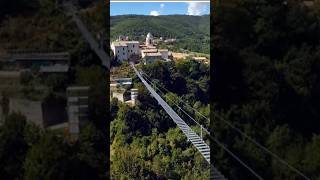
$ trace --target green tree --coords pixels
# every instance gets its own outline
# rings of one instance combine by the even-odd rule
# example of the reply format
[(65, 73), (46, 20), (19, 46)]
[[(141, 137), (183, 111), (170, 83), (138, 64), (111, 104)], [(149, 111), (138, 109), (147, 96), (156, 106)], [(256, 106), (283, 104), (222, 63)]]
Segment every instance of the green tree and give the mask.
[[(101, 179), (102, 179), (106, 178), (107, 162), (108, 157), (105, 151), (108, 150), (105, 146), (105, 136), (92, 124), (87, 124), (86, 126), (81, 129), (80, 138), (79, 136), (78, 146), (74, 147), (74, 151), (77, 152), (75, 159), (79, 159), (78, 161), (82, 162), (83, 166), (83, 167), (87, 167), (86, 173), (87, 178), (91, 178), (95, 177)], [(77, 173), (77, 168), (75, 168), (75, 173)], [(81, 178), (85, 179), (85, 177)]]
[(320, 163), (319, 165), (320, 159), (319, 153), (320, 147), (320, 140), (319, 135), (315, 135), (312, 137), (312, 141), (307, 144), (305, 148), (306, 148), (305, 155), (305, 159), (302, 161), (303, 165), (304, 172), (306, 172), (308, 176), (309, 177), (313, 179), (319, 179), (320, 175)]
[(114, 120), (118, 112), (119, 108), (118, 102), (119, 104), (118, 99), (114, 98), (112, 98), (110, 105), (111, 120)]
[(66, 144), (64, 144), (62, 139), (57, 137), (57, 136), (49, 131), (41, 136), (39, 142), (33, 145), (30, 150), (29, 150), (24, 163), (24, 179), (63, 179), (65, 176), (67, 155), (67, 148)]
[(23, 170), (24, 172), (23, 166), (24, 160), (28, 149), (28, 145), (25, 139), (24, 133), (26, 126), (26, 119), (23, 115), (16, 113), (12, 113), (7, 116), (3, 125), (0, 126), (0, 139), (1, 137), (0, 146), (0, 179), (17, 179), (22, 178)]
[(123, 146), (125, 147), (122, 147), (117, 150), (112, 158), (112, 162), (111, 166), (112, 170), (112, 177), (116, 178), (117, 179), (155, 179), (156, 175), (149, 171), (147, 167), (145, 166), (143, 161), (139, 156), (138, 150), (127, 147)]

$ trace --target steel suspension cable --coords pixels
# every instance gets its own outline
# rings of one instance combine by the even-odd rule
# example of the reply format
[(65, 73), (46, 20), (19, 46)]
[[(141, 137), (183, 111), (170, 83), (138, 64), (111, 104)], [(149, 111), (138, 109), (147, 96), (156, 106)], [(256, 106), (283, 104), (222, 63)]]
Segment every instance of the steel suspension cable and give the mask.
[[(171, 102), (177, 107), (192, 120), (198, 125), (201, 127), (201, 125), (203, 129), (209, 134), (211, 133), (207, 130), (207, 129), (202, 126), (204, 125), (202, 125), (198, 122), (185, 111), (171, 99), (168, 97), (166, 98)], [(162, 93), (160, 94), (164, 94), (165, 93), (161, 90), (155, 85), (154, 87)], [(147, 77), (146, 80), (152, 84), (152, 80), (151, 82)]]
[[(268, 154), (270, 155), (286, 166), (293, 171), (301, 176), (305, 179), (310, 180), (308, 177), (296, 168), (291, 165), (286, 161), (277, 155), (261, 144), (252, 138), (244, 132), (229, 122), (218, 115), (214, 113), (212, 114), (221, 120), (233, 129), (239, 133), (244, 137), (263, 150)], [(194, 108), (180, 99), (180, 97), (178, 97), (179, 101), (183, 103), (192, 109), (197, 113), (204, 118), (206, 118), (207, 120), (211, 120), (210, 119), (202, 114)], [(160, 86), (163, 90), (164, 88), (167, 92), (171, 92), (169, 90), (165, 88)], [(146, 73), (142, 71), (143, 73), (151, 79)]]
[[(179, 101), (181, 102), (192, 109), (197, 113), (204, 118), (209, 119), (209, 118), (200, 113), (200, 112), (188, 104), (186, 103), (182, 100), (180, 99), (182, 98), (178, 97)], [(167, 89), (167, 88), (160, 86), (159, 87), (168, 92), (172, 92)], [(150, 78), (148, 79), (153, 79), (151, 77), (144, 72), (142, 70), (143, 74), (144, 74), (148, 77)]]
[[(211, 138), (215, 141), (217, 145), (221, 147), (223, 149), (231, 156), (242, 165), (252, 173), (257, 179), (262, 180), (264, 179), (249, 166), (245, 163), (237, 156), (231, 151), (222, 143), (219, 141), (214, 137), (212, 137), (209, 133), (210, 138)], [(149, 83), (153, 84), (147, 77), (146, 79)], [(155, 86), (157, 85), (154, 85), (155, 88), (159, 90), (160, 89)], [(160, 90), (160, 91), (162, 94), (164, 93)], [(152, 79), (151, 77), (150, 79)]]

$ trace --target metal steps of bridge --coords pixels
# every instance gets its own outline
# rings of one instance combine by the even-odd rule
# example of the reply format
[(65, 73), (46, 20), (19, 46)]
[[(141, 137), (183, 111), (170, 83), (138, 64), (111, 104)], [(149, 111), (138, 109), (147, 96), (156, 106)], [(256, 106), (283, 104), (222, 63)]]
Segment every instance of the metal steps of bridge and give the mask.
[[(201, 154), (208, 163), (210, 164), (210, 148), (203, 139), (190, 128), (180, 117), (160, 96), (157, 93), (145, 80), (135, 67), (134, 64), (130, 64), (134, 70), (136, 74), (145, 86), (150, 93), (158, 102), (172, 119), (175, 123), (182, 131), (186, 136), (188, 140), (192, 143)], [(210, 179), (217, 180), (226, 180), (226, 179), (217, 169), (212, 166), (210, 174), (212, 174), (211, 175)]]
[(198, 135), (184, 122), (178, 121), (180, 123), (176, 123), (178, 126), (183, 132), (187, 137), (187, 138), (198, 150), (207, 161), (209, 164), (210, 162), (210, 147), (204, 142), (202, 138)]

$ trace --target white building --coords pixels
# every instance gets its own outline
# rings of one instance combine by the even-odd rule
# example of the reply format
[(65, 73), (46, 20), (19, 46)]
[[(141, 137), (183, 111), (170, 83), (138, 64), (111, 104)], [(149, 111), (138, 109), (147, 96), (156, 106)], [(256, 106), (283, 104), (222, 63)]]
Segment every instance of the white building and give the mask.
[(138, 89), (131, 89), (130, 91), (131, 95), (131, 99), (125, 102), (128, 104), (133, 106), (136, 105), (136, 102), (138, 98)]
[(115, 58), (119, 61), (123, 61), (128, 59), (127, 50), (128, 52), (127, 44), (122, 42), (123, 41), (118, 41), (120, 42), (114, 42), (111, 44), (111, 48), (113, 52)]
[(156, 60), (164, 60), (168, 61), (169, 53), (170, 52), (166, 49), (143, 49), (145, 50), (141, 50), (141, 57), (145, 59), (145, 64), (154, 62)]
[(141, 47), (141, 56), (144, 60), (144, 64), (145, 64), (151, 63), (157, 60), (162, 60), (169, 61), (168, 56), (169, 58), (169, 53), (168, 49), (157, 49), (153, 44), (153, 37), (150, 32), (149, 34), (148, 32), (146, 39), (146, 43), (147, 44), (139, 46)]
[(111, 48), (114, 54), (114, 57), (119, 61), (129, 60), (132, 55), (139, 55), (140, 50), (139, 47), (139, 42), (137, 41), (116, 41), (111, 43)]
[(164, 59), (168, 59), (169, 53), (168, 49), (158, 49), (158, 52), (161, 53), (162, 58)]
[(126, 92), (124, 88), (120, 88), (115, 91), (111, 91), (111, 98), (115, 98), (119, 100), (117, 101), (123, 102), (127, 101), (126, 100), (125, 92), (126, 94)]
[(144, 64), (147, 64), (155, 62), (157, 60), (161, 60), (163, 59), (161, 53), (157, 52), (155, 53), (146, 53), (145, 58), (144, 56), (145, 61)]
[(144, 43), (148, 46), (152, 46), (153, 44), (153, 37), (150, 32), (147, 34), (146, 41), (146, 43)]
[(153, 45), (154, 41), (152, 34), (149, 32), (146, 37), (145, 44), (140, 45), (138, 41), (125, 41), (122, 39), (127, 39), (129, 38), (124, 38), (124, 36), (120, 36), (118, 41), (112, 42), (111, 47), (111, 48), (114, 54), (114, 57), (119, 61), (129, 60), (129, 59), (133, 60), (139, 58), (139, 56), (145, 60), (144, 63), (150, 63), (155, 61), (156, 60), (162, 60), (169, 61), (169, 53), (168, 49), (157, 49), (157, 47)]
[(141, 50), (141, 57), (143, 58), (149, 53), (156, 53), (159, 51), (156, 49), (145, 49)]
[(167, 39), (163, 42), (168, 43), (172, 43), (177, 41), (177, 39)]
[(128, 58), (133, 55), (139, 55), (140, 51), (139, 46), (139, 42), (137, 41), (125, 41), (126, 45), (127, 43), (128, 50), (127, 48), (128, 52)]
[(134, 106), (136, 103), (138, 96), (138, 89), (129, 88), (132, 86), (132, 78), (113, 78), (111, 79), (110, 80), (110, 99), (111, 101), (113, 97), (114, 98), (118, 99), (118, 101)]
[(110, 78), (110, 87), (114, 87), (128, 85), (132, 85), (132, 78)]

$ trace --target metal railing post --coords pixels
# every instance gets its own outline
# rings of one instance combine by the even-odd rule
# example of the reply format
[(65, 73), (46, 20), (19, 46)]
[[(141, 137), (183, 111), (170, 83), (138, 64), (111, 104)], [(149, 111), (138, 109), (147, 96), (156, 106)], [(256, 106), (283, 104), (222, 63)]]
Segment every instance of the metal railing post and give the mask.
[(188, 127), (187, 129), (187, 135), (188, 141), (190, 141), (189, 136), (189, 131), (190, 131)]
[(203, 140), (203, 135), (202, 130), (203, 126), (201, 124), (201, 131), (200, 132), (201, 136), (201, 140)]

